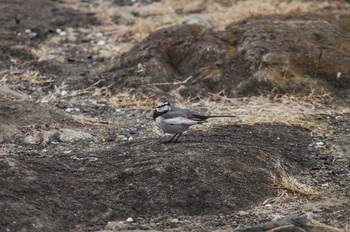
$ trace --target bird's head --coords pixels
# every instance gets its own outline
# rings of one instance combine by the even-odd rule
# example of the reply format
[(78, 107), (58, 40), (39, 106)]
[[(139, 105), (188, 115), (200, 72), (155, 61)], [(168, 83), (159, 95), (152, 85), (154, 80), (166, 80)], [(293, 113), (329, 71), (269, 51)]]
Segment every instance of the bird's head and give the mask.
[(156, 103), (155, 112), (159, 113), (161, 114), (166, 112), (170, 110), (171, 109), (171, 105), (170, 104), (166, 98), (160, 98)]

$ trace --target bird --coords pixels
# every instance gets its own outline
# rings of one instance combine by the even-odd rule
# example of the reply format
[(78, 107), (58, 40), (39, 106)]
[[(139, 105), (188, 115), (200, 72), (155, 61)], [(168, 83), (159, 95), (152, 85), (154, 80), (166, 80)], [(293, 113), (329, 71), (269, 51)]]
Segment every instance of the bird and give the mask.
[(201, 124), (207, 122), (207, 119), (211, 118), (226, 117), (236, 117), (233, 115), (226, 115), (228, 116), (220, 115), (212, 115), (206, 116), (197, 114), (192, 112), (188, 109), (178, 107), (170, 104), (170, 102), (165, 98), (160, 98), (157, 102), (153, 114), (153, 119), (158, 127), (166, 133), (175, 134), (167, 143), (176, 142), (182, 134), (192, 126), (197, 124)]

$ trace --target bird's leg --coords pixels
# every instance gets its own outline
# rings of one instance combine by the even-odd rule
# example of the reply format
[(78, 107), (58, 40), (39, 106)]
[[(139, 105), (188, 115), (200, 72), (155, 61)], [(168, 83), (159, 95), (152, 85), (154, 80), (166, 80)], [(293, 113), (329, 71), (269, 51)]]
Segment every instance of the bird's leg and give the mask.
[(179, 133), (177, 138), (176, 138), (174, 142), (178, 142), (177, 141), (182, 134), (183, 133)]
[(167, 142), (169, 143), (173, 142), (171, 141), (179, 134), (176, 134)]

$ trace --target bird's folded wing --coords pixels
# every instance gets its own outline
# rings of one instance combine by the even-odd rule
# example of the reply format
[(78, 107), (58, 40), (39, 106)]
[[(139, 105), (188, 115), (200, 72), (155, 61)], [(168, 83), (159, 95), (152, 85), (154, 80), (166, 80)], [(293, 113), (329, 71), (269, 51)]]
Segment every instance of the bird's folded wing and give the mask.
[(189, 118), (188, 118), (184, 116), (182, 117), (176, 117), (167, 119), (164, 121), (168, 124), (179, 125), (192, 125), (201, 123), (205, 122), (203, 120), (192, 118), (193, 119)]

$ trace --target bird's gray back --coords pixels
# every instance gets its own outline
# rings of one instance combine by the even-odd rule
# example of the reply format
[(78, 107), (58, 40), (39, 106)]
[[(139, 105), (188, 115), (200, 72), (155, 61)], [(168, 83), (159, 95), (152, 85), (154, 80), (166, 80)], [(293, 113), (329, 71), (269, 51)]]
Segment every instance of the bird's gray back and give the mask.
[(162, 115), (164, 119), (167, 119), (177, 117), (185, 116), (191, 114), (190, 110), (181, 108), (176, 106), (171, 106), (171, 108), (166, 114)]

